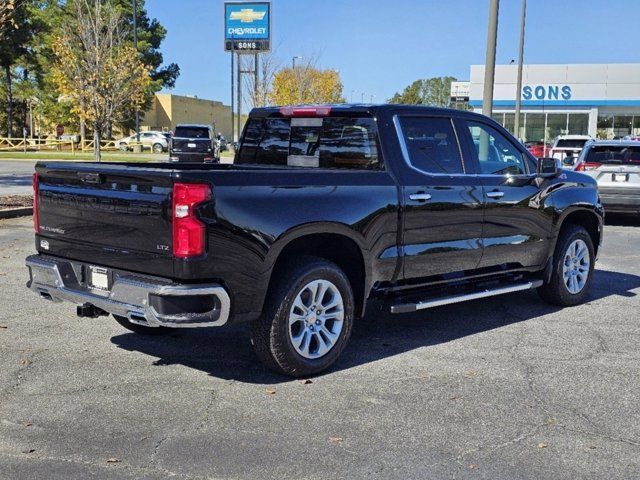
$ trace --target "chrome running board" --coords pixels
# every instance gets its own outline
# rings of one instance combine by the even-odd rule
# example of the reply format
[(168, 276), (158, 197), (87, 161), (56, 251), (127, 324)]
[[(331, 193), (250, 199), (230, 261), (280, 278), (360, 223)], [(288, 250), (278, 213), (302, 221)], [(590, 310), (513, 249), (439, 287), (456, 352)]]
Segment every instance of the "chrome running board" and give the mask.
[(487, 289), (477, 292), (460, 295), (436, 298), (415, 303), (398, 304), (391, 306), (391, 313), (404, 313), (451, 304), (488, 297), (500, 295), (540, 287), (543, 283), (542, 279), (493, 289)]

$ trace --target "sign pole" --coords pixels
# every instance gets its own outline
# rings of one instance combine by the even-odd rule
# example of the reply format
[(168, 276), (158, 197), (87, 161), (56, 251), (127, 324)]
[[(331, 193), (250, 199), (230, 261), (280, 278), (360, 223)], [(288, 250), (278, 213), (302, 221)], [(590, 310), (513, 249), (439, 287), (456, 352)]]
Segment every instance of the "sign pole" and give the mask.
[[(234, 125), (235, 125), (234, 118), (234, 51), (232, 45), (231, 54), (231, 73), (230, 77), (231, 81), (230, 83), (231, 87), (231, 103), (230, 107), (231, 119), (231, 143), (235, 142), (235, 138)], [(233, 46), (233, 40), (232, 43)]]
[(241, 125), (242, 103), (242, 77), (241, 60), (241, 56), (238, 51), (237, 58), (237, 129), (238, 141), (240, 140), (241, 130)]
[(514, 129), (513, 133), (516, 138), (520, 138), (519, 134), (520, 120), (521, 100), (523, 59), (523, 57), (526, 15), (526, 0), (522, 0), (521, 24), (519, 44), (519, 48), (518, 67), (515, 106)]

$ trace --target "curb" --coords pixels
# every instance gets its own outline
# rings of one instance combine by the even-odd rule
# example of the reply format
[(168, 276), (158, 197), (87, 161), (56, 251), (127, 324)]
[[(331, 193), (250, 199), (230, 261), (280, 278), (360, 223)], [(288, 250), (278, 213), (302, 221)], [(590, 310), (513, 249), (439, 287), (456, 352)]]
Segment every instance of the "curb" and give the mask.
[(18, 208), (14, 208), (5, 210), (0, 210), (0, 219), (4, 219), (13, 218), (32, 215), (33, 209), (32, 207), (22, 207)]

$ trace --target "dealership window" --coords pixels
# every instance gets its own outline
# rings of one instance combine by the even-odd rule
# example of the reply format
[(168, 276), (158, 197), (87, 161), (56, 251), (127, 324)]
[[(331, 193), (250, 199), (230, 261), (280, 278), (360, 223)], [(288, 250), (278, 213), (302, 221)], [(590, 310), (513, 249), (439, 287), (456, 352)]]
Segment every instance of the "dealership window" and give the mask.
[(568, 121), (568, 133), (572, 135), (588, 135), (589, 114), (577, 113), (570, 113)]
[(526, 118), (526, 131), (527, 129), (526, 140), (529, 141), (544, 141), (545, 137), (545, 113), (527, 113)]
[(629, 115), (614, 115), (613, 130), (614, 138), (621, 138), (627, 135), (631, 135), (633, 120), (633, 116)]
[(549, 140), (553, 139), (558, 136), (567, 134), (567, 113), (548, 113), (547, 116), (547, 139)]
[(636, 136), (640, 136), (640, 115), (637, 115), (633, 117), (633, 122), (632, 135)]
[[(506, 130), (513, 134), (515, 125), (515, 113), (505, 113), (505, 117), (503, 125)], [(521, 113), (520, 115), (519, 132), (517, 136), (520, 139), (524, 139), (526, 134), (525, 127), (525, 114)]]
[(613, 115), (607, 114), (599, 114), (597, 124), (597, 139), (611, 139), (614, 137), (613, 128)]

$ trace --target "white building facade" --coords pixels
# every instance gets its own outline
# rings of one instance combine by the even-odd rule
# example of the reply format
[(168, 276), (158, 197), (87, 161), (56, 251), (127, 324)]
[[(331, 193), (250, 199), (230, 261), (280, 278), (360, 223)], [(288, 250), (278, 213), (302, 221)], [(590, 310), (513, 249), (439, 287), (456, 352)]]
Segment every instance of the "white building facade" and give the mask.
[[(621, 138), (627, 135), (640, 136), (640, 64), (568, 64), (564, 65), (523, 65), (520, 128), (517, 136), (526, 141), (550, 141), (559, 134), (588, 134), (595, 138), (610, 139)], [(514, 127), (517, 65), (496, 65), (493, 110), (493, 118), (512, 132)], [(473, 65), (471, 69), (469, 92), (469, 105), (481, 113), (484, 81), (484, 65)]]

